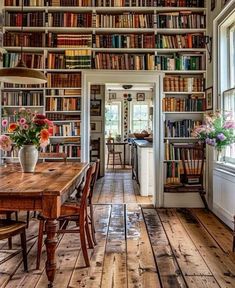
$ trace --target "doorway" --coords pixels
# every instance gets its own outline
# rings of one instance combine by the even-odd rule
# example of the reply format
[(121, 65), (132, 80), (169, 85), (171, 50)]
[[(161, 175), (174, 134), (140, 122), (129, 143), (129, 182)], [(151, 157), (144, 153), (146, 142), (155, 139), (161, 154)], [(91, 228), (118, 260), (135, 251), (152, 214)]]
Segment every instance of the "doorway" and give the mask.
[[(156, 183), (158, 183), (159, 171), (160, 167), (157, 165), (160, 151), (159, 147), (160, 145), (159, 141), (155, 141), (155, 139), (160, 139), (156, 133), (157, 131), (159, 134), (159, 111), (158, 107), (160, 95), (161, 86), (160, 75), (152, 72), (146, 71), (137, 71), (133, 72), (121, 71), (94, 71), (88, 71), (84, 74), (83, 89), (83, 94), (86, 96), (83, 102), (83, 111), (90, 111), (90, 100), (92, 99), (91, 90), (91, 86), (96, 84), (105, 85), (112, 83), (113, 84), (123, 85), (136, 84), (144, 85), (146, 84), (150, 84), (153, 90), (152, 92), (153, 94), (152, 100), (155, 107), (154, 111), (154, 115), (152, 118), (152, 130), (154, 135), (153, 142), (153, 153), (152, 157), (154, 162), (152, 171), (152, 181), (154, 188), (153, 202), (159, 206), (161, 205), (161, 193), (157, 193), (157, 187)], [(84, 113), (82, 116), (83, 125), (82, 127), (83, 131), (81, 140), (84, 148), (82, 152), (82, 161), (89, 161), (90, 157), (90, 149), (87, 148), (90, 147), (91, 130), (91, 117), (89, 113)], [(105, 147), (105, 123), (101, 123), (103, 131), (103, 147)], [(104, 95), (109, 97), (107, 88)], [(140, 99), (143, 99), (143, 95), (139, 94)], [(145, 120), (140, 119), (140, 123)], [(114, 97), (112, 94), (110, 97)], [(105, 157), (104, 162), (105, 164)]]

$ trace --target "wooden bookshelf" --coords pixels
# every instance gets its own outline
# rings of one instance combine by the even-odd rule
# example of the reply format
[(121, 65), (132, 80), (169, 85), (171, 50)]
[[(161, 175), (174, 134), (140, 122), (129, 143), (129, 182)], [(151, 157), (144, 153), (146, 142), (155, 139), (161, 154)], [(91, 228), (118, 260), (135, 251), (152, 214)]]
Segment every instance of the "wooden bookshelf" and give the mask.
[[(79, 159), (81, 151), (79, 135), (72, 135), (73, 125), (81, 125), (81, 102), (83, 98), (82, 83), (83, 70), (94, 69), (117, 70), (139, 71), (143, 70), (164, 72), (163, 89), (164, 90), (159, 103), (161, 107), (163, 99), (182, 99), (185, 103), (187, 99), (204, 98), (204, 81), (206, 73), (206, 49), (205, 44), (206, 22), (206, 8), (203, 0), (122, 0), (118, 1), (90, 0), (24, 0), (24, 11), (23, 20), (20, 14), (21, 9), (19, 0), (6, 0), (4, 9), (5, 17), (5, 24), (3, 28), (4, 48), (9, 52), (4, 57), (4, 66), (13, 67), (19, 57), (20, 47), (20, 26), (22, 20), (25, 27), (23, 36), (24, 56), (28, 66), (45, 72), (48, 78), (47, 87), (13, 87), (6, 85), (2, 93), (10, 93), (12, 98), (20, 91), (34, 93), (41, 89), (44, 101), (38, 106), (57, 126), (58, 130), (53, 137), (47, 152), (59, 152), (66, 150), (70, 159)], [(196, 111), (177, 109), (161, 109), (162, 126), (166, 120), (179, 121), (185, 119), (202, 120), (203, 109), (197, 107)], [(190, 137), (166, 138), (162, 132), (161, 145), (164, 146), (164, 141), (195, 141)], [(67, 105), (71, 99), (75, 105), (76, 109), (56, 109), (61, 105)], [(8, 110), (13, 111), (14, 103), (9, 104), (1, 102)], [(66, 92), (74, 90), (72, 95)], [(60, 135), (62, 130), (67, 135)], [(31, 103), (26, 102), (29, 108)]]

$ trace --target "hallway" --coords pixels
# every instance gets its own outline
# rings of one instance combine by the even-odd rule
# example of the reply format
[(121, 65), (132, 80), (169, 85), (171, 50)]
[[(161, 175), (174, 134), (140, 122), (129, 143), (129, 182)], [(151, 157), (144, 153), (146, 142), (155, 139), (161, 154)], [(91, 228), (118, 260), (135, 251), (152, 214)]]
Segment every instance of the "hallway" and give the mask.
[[(99, 180), (96, 187), (95, 202), (96, 235), (98, 244), (94, 250), (89, 249), (91, 267), (85, 268), (83, 258), (80, 248), (79, 237), (75, 234), (66, 234), (59, 238), (57, 253), (57, 270), (54, 287), (59, 288), (72, 287), (95, 288), (155, 288), (162, 287), (167, 288), (188, 287), (192, 288), (197, 287), (235, 287), (235, 255), (231, 252), (232, 240), (232, 233), (216, 218), (211, 213), (201, 209), (161, 209), (155, 210), (151, 204), (150, 199), (142, 199), (138, 194), (138, 189), (132, 182), (130, 174), (119, 171), (115, 173), (108, 173), (105, 178)], [(13, 288), (17, 287), (38, 288), (47, 287), (47, 282), (43, 265), (45, 258), (45, 249), (43, 250), (41, 270), (35, 270), (38, 221), (33, 218), (27, 231), (28, 241), (29, 273), (23, 273), (20, 253), (0, 266), (0, 287)], [(9, 255), (9, 251), (0, 252), (0, 260)], [(6, 249), (7, 245), (6, 241), (0, 241), (1, 250)], [(15, 237), (14, 244), (14, 249), (19, 248), (18, 241)]]

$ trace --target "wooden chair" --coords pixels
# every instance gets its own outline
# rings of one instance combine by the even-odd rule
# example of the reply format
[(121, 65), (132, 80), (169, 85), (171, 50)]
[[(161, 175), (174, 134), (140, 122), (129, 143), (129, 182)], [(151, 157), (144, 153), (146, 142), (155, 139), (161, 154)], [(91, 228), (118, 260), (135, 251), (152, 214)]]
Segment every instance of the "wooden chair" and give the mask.
[[(0, 240), (8, 239), (16, 235), (20, 234), (21, 239), (21, 243), (23, 258), (24, 270), (27, 271), (28, 269), (27, 260), (27, 256), (26, 237), (26, 223), (22, 222), (5, 219), (0, 219)], [(1, 261), (0, 260), (0, 265), (4, 262), (11, 258), (11, 256), (10, 256), (5, 259)]]
[[(64, 160), (62, 161), (67, 162), (67, 155), (66, 153), (58, 152), (60, 153), (54, 152), (49, 152), (51, 153), (44, 152), (40, 152), (39, 155), (39, 159), (41, 159), (43, 161), (47, 160), (45, 159), (54, 160)], [(28, 211), (27, 214), (27, 218), (26, 220), (27, 224), (27, 228), (28, 228), (30, 217), (30, 211)], [(34, 216), (32, 217), (36, 218), (36, 212), (34, 212)]]
[(205, 197), (205, 192), (203, 184), (203, 180), (204, 158), (205, 160), (204, 148), (205, 147), (201, 146), (191, 145), (193, 146), (182, 147), (180, 151), (181, 155), (181, 157), (184, 173), (182, 176), (182, 179), (183, 187), (178, 188), (181, 189), (185, 192), (198, 192), (200, 195), (204, 204), (206, 209), (208, 209), (208, 206)]
[(97, 243), (95, 235), (94, 215), (93, 205), (92, 201), (95, 185), (98, 177), (100, 165), (100, 159), (97, 159), (95, 163), (96, 165), (95, 173), (93, 174), (90, 187), (90, 193), (88, 199), (88, 204), (90, 212), (90, 214), (89, 219), (90, 217), (91, 230), (92, 238), (95, 245), (97, 245)]
[[(89, 224), (87, 212), (87, 206), (88, 200), (90, 193), (90, 187), (92, 178), (96, 171), (96, 163), (92, 164), (87, 171), (86, 176), (85, 184), (80, 202), (71, 202), (69, 201), (64, 203), (61, 207), (61, 212), (60, 216), (57, 220), (63, 223), (57, 233), (80, 233), (81, 247), (86, 265), (86, 266), (90, 266), (90, 263), (87, 250), (86, 241), (86, 236), (89, 248), (93, 248), (93, 245), (89, 229)], [(39, 269), (40, 265), (40, 261), (42, 248), (43, 233), (45, 221), (47, 219), (41, 218), (40, 221), (38, 243), (37, 262), (36, 269)], [(69, 221), (75, 221), (79, 227), (79, 229), (66, 229)]]
[[(0, 210), (0, 215), (5, 215), (7, 220), (12, 220), (12, 216), (11, 216), (13, 212), (15, 215), (15, 220), (18, 221), (18, 211), (12, 211)], [(12, 240), (10, 236), (8, 239), (8, 248), (11, 249), (12, 249)]]
[(110, 156), (112, 157), (113, 161), (113, 170), (115, 165), (116, 165), (115, 160), (116, 160), (116, 156), (120, 157), (119, 158), (120, 164), (122, 167), (122, 158), (121, 156), (122, 152), (116, 151), (115, 152), (114, 138), (109, 137), (107, 140), (108, 157), (107, 162), (107, 168), (108, 170), (109, 163), (111, 159), (110, 160)]

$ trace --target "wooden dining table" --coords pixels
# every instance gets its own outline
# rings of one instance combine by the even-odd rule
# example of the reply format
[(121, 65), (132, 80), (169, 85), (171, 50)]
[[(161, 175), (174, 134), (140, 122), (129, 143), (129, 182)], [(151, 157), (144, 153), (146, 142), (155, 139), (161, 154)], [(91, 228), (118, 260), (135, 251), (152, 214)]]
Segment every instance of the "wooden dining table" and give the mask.
[(38, 163), (34, 173), (22, 173), (19, 165), (15, 164), (8, 164), (4, 166), (0, 166), (0, 210), (7, 210), (40, 211), (47, 220), (45, 226), (46, 238), (45, 243), (47, 255), (46, 266), (46, 272), (49, 282), (48, 286), (52, 288), (56, 270), (56, 266), (57, 224), (57, 219), (60, 215), (61, 205), (81, 182), (84, 175), (88, 167), (88, 163), (56, 162), (45, 162), (43, 163)]

